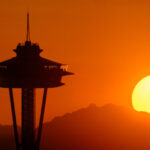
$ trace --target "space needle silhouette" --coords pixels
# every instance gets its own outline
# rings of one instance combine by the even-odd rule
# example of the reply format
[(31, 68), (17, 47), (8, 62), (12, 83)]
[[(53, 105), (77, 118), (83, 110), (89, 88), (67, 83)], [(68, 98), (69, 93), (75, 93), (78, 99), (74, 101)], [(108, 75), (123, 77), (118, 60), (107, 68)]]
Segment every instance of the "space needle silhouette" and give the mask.
[[(46, 103), (47, 89), (52, 88), (59, 87), (65, 84), (61, 82), (61, 78), (66, 75), (72, 75), (73, 73), (67, 71), (66, 68), (67, 66), (41, 57), (40, 54), (43, 50), (36, 44), (31, 42), (30, 38), (29, 21), (29, 13), (27, 13), (27, 31), (26, 40), (23, 45), (19, 43), (17, 47), (14, 51), (17, 56), (10, 59), (2, 62), (0, 62), (0, 87), (9, 88), (9, 91), (11, 106), (13, 122), (14, 133), (16, 146), (16, 150), (39, 150), (43, 123), (44, 113)], [(22, 94), (22, 103), (21, 101), (22, 109), (21, 132), (21, 138), (19, 138), (18, 130), (17, 126), (15, 109), (13, 93), (13, 88), (21, 88)], [(35, 124), (35, 88), (44, 88), (43, 98), (42, 102), (40, 118), (36, 136), (35, 131), (36, 133)]]

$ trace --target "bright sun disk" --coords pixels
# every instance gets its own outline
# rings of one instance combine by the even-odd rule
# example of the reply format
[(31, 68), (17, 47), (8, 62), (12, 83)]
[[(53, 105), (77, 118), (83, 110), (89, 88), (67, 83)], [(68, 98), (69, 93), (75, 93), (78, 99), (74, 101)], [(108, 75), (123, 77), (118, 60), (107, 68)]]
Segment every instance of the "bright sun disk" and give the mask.
[(138, 82), (133, 91), (132, 96), (132, 103), (135, 110), (140, 111), (144, 111), (150, 113), (150, 76), (148, 76), (142, 79), (142, 80)]

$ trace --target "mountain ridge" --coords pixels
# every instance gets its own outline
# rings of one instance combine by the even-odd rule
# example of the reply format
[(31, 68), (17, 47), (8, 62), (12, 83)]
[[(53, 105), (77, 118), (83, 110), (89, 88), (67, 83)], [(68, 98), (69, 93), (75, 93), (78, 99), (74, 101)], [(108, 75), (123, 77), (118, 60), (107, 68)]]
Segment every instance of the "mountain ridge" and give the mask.
[[(54, 118), (51, 122), (44, 123), (43, 127), (43, 131), (41, 145), (41, 150), (90, 150), (148, 150), (150, 147), (149, 139), (150, 131), (150, 114), (143, 112), (138, 112), (131, 108), (127, 108), (123, 106), (120, 106), (112, 104), (108, 104), (101, 107), (96, 106), (95, 104), (91, 104), (86, 108), (82, 108), (76, 111)], [(0, 126), (0, 149), (6, 150), (15, 149), (14, 139), (13, 134), (13, 128), (10, 126)]]

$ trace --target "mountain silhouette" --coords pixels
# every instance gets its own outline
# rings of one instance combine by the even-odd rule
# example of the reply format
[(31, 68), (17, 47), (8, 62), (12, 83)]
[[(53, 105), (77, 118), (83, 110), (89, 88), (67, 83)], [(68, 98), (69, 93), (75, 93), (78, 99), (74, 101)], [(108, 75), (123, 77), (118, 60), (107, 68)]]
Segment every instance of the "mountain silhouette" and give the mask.
[[(92, 103), (90, 106), (71, 113), (69, 113), (63, 116), (54, 118), (52, 121), (44, 124), (41, 145), (41, 150), (146, 150), (150, 149), (150, 114), (143, 112), (137, 112), (130, 108), (126, 108), (121, 106), (117, 106), (112, 104), (108, 104), (102, 107), (98, 107)], [(12, 127), (6, 126), (0, 126), (0, 149), (6, 150), (9, 149), (13, 150), (15, 146), (14, 144), (13, 133)]]

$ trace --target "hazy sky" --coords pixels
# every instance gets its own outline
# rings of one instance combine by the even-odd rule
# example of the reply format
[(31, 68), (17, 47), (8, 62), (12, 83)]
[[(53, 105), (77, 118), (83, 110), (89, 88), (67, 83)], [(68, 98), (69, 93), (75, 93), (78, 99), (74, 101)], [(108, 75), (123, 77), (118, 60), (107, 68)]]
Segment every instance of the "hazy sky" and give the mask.
[[(131, 106), (131, 97), (132, 91), (136, 83), (145, 76), (150, 75), (150, 0), (34, 0), (30, 1), (20, 0), (1, 0), (0, 3), (0, 34), (0, 62), (16, 55), (12, 50), (16, 47), (19, 42), (23, 43), (25, 41), (26, 33), (26, 14), (29, 9), (30, 15), (31, 42), (37, 42), (44, 51), (41, 55), (44, 57), (69, 65), (69, 71), (75, 72), (75, 75), (66, 77), (62, 80), (67, 84), (65, 86), (53, 89), (49, 89), (45, 117), (45, 121), (50, 121), (54, 116), (61, 115), (67, 112), (71, 112), (82, 107), (87, 107), (91, 102), (100, 105), (107, 103), (112, 103)], [(4, 89), (0, 88), (0, 123), (4, 124), (8, 124), (12, 122), (11, 117), (8, 89)], [(16, 94), (21, 92), (20, 90), (16, 90), (15, 95), (16, 109), (19, 121), (20, 119), (20, 95)], [(39, 112), (42, 90), (37, 90), (37, 111)]]

